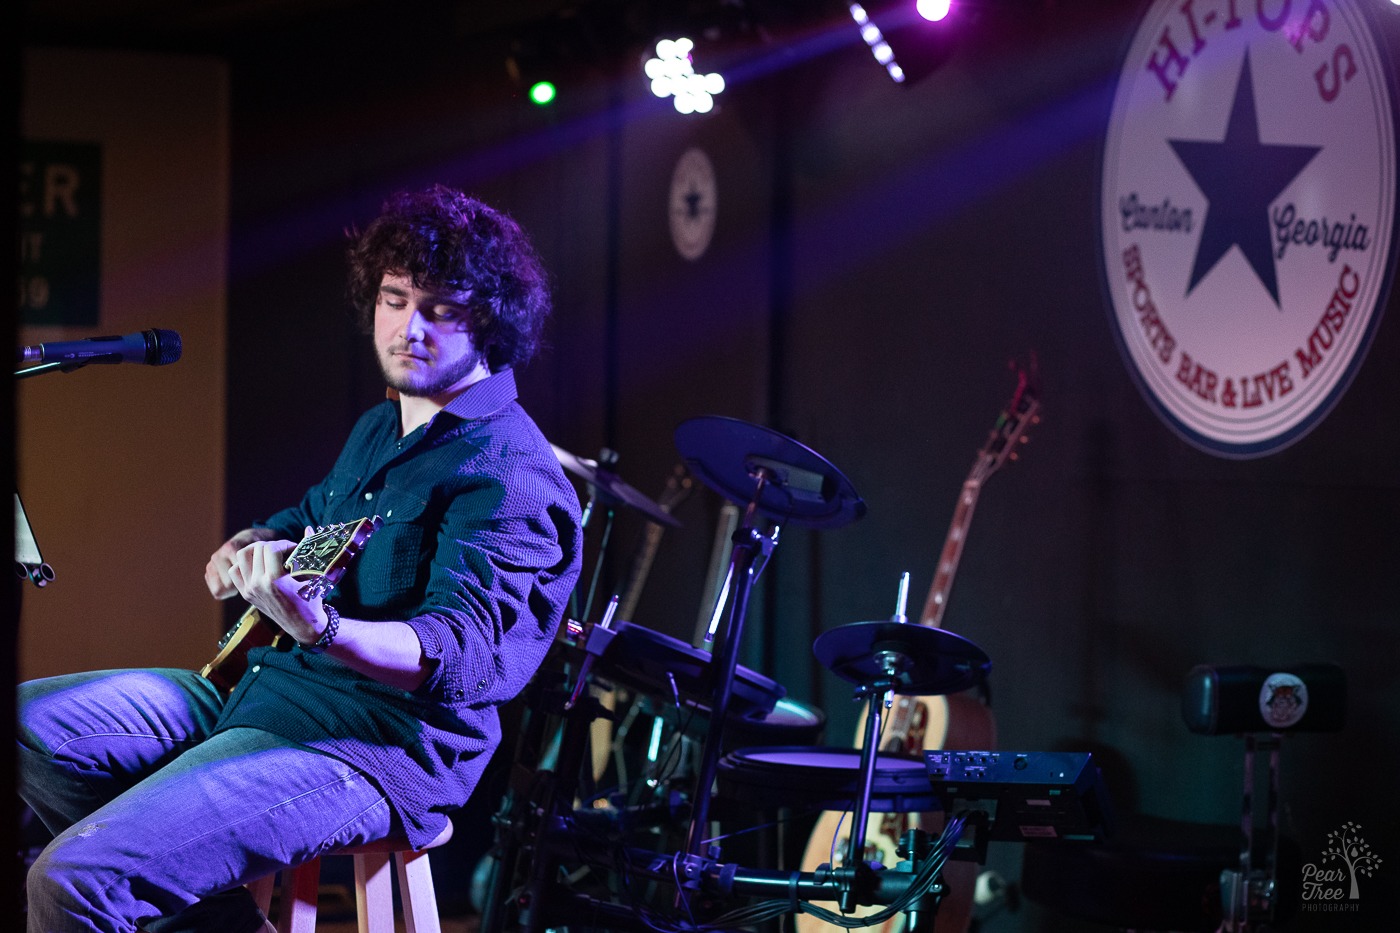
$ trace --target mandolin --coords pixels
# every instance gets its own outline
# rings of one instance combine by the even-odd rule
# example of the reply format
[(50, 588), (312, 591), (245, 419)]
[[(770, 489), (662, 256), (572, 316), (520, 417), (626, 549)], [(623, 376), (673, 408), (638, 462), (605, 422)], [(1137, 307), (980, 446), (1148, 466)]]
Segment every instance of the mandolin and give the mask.
[[(284, 566), (294, 579), (306, 581), (297, 594), (306, 600), (321, 598), (334, 587), (371, 537), (382, 526), (382, 518), (375, 516), (346, 523), (339, 523), (312, 531), (299, 542), (284, 562)], [(263, 617), (255, 607), (249, 607), (220, 640), (216, 656), (199, 672), (226, 693), (231, 691), (246, 670), (248, 652), (253, 648), (269, 646), (289, 648), (292, 642), (279, 626)]]
[[(1017, 369), (1017, 386), (1007, 406), (1000, 412), (963, 485), (920, 618), (920, 625), (940, 627), (979, 494), (986, 481), (1009, 461), (1017, 459), (1017, 451), (1040, 416), (1033, 367)], [(923, 751), (943, 748), (984, 749), (995, 748), (995, 723), (989, 706), (978, 696), (966, 692), (949, 696), (898, 696), (887, 716), (879, 754), (922, 760)], [(871, 813), (867, 823), (865, 859), (891, 866), (899, 860), (895, 852), (902, 833), (916, 825), (937, 833), (943, 814)], [(935, 929), (941, 933), (965, 930), (969, 921), (977, 866), (964, 862), (950, 862), (943, 868), (950, 890), (940, 904)], [(801, 870), (810, 871), (825, 863), (837, 864), (848, 848), (849, 830), (841, 813), (827, 812), (820, 816), (802, 858)], [(796, 916), (798, 933), (820, 933), (826, 925), (807, 914)], [(854, 746), (862, 747), (867, 715), (863, 710), (856, 729)], [(880, 933), (896, 933), (903, 925), (902, 915), (883, 924)], [(856, 913), (870, 913), (880, 908), (869, 906)]]

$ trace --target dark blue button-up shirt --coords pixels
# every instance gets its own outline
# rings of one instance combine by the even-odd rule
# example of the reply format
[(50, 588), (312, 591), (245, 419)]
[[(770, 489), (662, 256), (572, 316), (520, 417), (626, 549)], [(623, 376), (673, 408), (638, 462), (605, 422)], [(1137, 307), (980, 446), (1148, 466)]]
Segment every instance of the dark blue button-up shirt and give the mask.
[(515, 696), (533, 676), (552, 641), (580, 567), (579, 501), (546, 440), (516, 401), (514, 375), (507, 369), (469, 387), (429, 422), (401, 439), (399, 404), (389, 400), (362, 415), (327, 478), (309, 490), (300, 504), (259, 523), (294, 541), (306, 528), (379, 515), (384, 522), (326, 599), (348, 618), (404, 621), (416, 631), (432, 669), (423, 684), (411, 693), (359, 674), (327, 655), (259, 648), (249, 653), (249, 669), (229, 699), (218, 727), (254, 726), (324, 751), (358, 766), (381, 785), (415, 847), (427, 843), (444, 828), (447, 812), (466, 803), (501, 735), (496, 707)]

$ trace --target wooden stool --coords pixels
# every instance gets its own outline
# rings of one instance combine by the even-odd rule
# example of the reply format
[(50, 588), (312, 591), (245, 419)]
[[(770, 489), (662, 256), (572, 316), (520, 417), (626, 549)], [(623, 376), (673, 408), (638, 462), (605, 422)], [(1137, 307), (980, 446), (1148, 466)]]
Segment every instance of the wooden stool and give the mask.
[[(359, 933), (395, 933), (395, 919), (390, 862), (394, 864), (398, 877), (406, 933), (440, 933), (440, 925), (428, 851), (447, 842), (453, 836), (450, 822), (446, 829), (423, 850), (413, 851), (403, 837), (393, 837), (360, 846), (347, 847), (328, 853), (323, 857), (353, 856), (358, 927)], [(278, 933), (315, 933), (321, 859), (317, 858), (283, 872), (282, 896), (276, 927)], [(248, 887), (262, 912), (268, 913), (277, 875), (273, 873), (250, 883)]]

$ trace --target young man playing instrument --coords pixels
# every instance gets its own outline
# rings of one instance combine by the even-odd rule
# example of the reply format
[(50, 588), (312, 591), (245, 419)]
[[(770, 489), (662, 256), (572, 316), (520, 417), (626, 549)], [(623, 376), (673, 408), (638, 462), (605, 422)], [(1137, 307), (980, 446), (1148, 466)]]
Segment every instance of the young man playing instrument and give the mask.
[[(56, 836), (29, 874), (29, 931), (251, 932), (270, 928), (241, 884), (333, 849), (400, 834), (420, 848), (448, 829), (448, 812), (466, 802), (501, 736), (497, 707), (517, 694), (542, 663), (579, 572), (579, 504), (549, 445), (517, 402), (513, 371), (533, 356), (550, 303), (545, 275), (524, 233), (510, 218), (461, 193), (440, 187), (395, 197), (362, 233), (352, 234), (350, 294), (370, 331), (391, 398), (362, 415), (330, 473), (295, 505), (234, 536), (212, 555), (204, 577), (215, 598), (241, 596), (296, 643), (292, 649), (255, 648), (230, 695), (194, 671), (162, 669), (94, 672), (34, 681), (21, 686), (19, 734), (22, 795)], [(283, 565), (305, 531), (373, 516), (383, 521), (328, 595), (307, 594)]]

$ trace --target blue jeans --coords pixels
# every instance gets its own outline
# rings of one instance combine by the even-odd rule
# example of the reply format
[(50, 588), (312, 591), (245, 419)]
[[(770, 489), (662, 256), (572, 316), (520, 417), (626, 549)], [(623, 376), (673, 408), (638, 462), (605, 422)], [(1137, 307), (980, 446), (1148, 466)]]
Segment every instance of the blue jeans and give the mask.
[(241, 885), (283, 867), (299, 864), (337, 847), (389, 836), (394, 824), (386, 797), (366, 775), (340, 760), (260, 730), (241, 728), (210, 735), (225, 698), (193, 670), (153, 669), (96, 672), (43, 679), (21, 685), (19, 700), (19, 762), (21, 795), (56, 837), (38, 858), (28, 875), (28, 928), (31, 933), (67, 933), (71, 931), (252, 933), (265, 920)]

